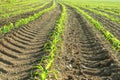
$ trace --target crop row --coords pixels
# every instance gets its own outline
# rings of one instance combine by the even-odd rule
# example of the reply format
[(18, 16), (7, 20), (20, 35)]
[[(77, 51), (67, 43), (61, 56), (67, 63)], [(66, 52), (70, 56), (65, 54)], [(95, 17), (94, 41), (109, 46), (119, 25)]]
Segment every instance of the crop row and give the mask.
[(45, 53), (48, 53), (48, 55), (42, 57), (41, 61), (40, 61), (39, 65), (35, 66), (35, 69), (39, 69), (33, 74), (35, 75), (34, 78), (37, 79), (39, 78), (41, 80), (46, 80), (46, 79), (49, 75), (49, 73), (53, 73), (55, 77), (56, 78), (57, 78), (56, 73), (58, 71), (54, 70), (50, 70), (51, 67), (53, 63), (57, 53), (58, 53), (57, 50), (58, 52), (57, 48), (58, 42), (60, 45), (61, 39), (62, 41), (61, 37), (62, 31), (63, 33), (64, 26), (66, 19), (67, 14), (66, 11), (66, 7), (62, 4), (61, 3), (62, 8), (62, 12), (60, 17), (56, 22), (56, 24), (54, 28), (50, 33), (48, 37), (48, 39), (45, 45), (44, 44), (44, 49)]
[[(14, 1), (11, 3), (9, 3), (5, 1), (2, 1), (7, 3), (2, 3), (0, 6), (0, 10), (1, 8), (0, 13), (2, 13), (8, 12), (20, 9), (23, 7), (25, 8), (29, 6), (26, 5), (34, 4), (33, 5), (37, 3), (37, 2), (40, 3), (40, 1), (36, 0), (29, 0), (31, 1), (25, 0), (27, 1), (16, 2), (18, 1)], [(41, 3), (42, 3), (42, 2), (41, 1)]]
[[(110, 3), (110, 4), (106, 4), (104, 3), (104, 4), (100, 4), (98, 3), (97, 5), (96, 4), (89, 4), (89, 5), (87, 4), (82, 6), (87, 6), (89, 8), (99, 9), (99, 10), (102, 10), (113, 14), (120, 15), (119, 11), (120, 12), (120, 10), (119, 7), (118, 7), (119, 5), (116, 4), (112, 4)], [(99, 4), (99, 5), (98, 5)], [(117, 6), (116, 5), (117, 5)]]
[(71, 4), (68, 4), (75, 9), (84, 16), (85, 16), (87, 20), (89, 20), (97, 29), (103, 33), (106, 39), (107, 40), (111, 42), (112, 44), (113, 49), (118, 50), (120, 50), (120, 41), (112, 34), (103, 27), (105, 26), (103, 26), (96, 20), (90, 16), (85, 12), (78, 7), (75, 6)]
[[(16, 23), (11, 23), (8, 25), (4, 25), (4, 26), (0, 28), (0, 34), (6, 33), (9, 32), (15, 28), (18, 28), (25, 25), (34, 20), (38, 18), (43, 14), (55, 8), (55, 7), (56, 6), (54, 2), (53, 5), (49, 8), (47, 8), (39, 12), (34, 14), (33, 16), (29, 16), (28, 18), (21, 19), (15, 22)], [(42, 5), (41, 7), (45, 6), (46, 5)]]
[[(7, 7), (5, 6), (1, 6), (0, 5), (1, 9), (0, 11), (1, 15), (6, 14), (9, 12), (9, 13), (14, 12), (19, 10), (23, 10), (39, 5), (37, 4), (42, 4), (42, 1), (41, 3), (37, 1), (38, 2), (30, 2), (25, 4), (17, 5), (8, 5)], [(13, 9), (13, 7), (14, 7), (14, 8)]]
[[(109, 13), (117, 16), (120, 16), (120, 14), (113, 11), (115, 10), (119, 12), (119, 8), (112, 6), (105, 5), (107, 6), (99, 5), (93, 5), (89, 4), (89, 6), (87, 3), (86, 5), (82, 5), (82, 7), (86, 7), (92, 9), (105, 13)], [(114, 7), (114, 10), (112, 10), (112, 7)]]
[(120, 8), (104, 8), (105, 10), (114, 12), (115, 13), (120, 15)]
[(113, 11), (102, 8), (98, 7), (96, 8), (94, 8), (100, 11), (104, 11), (103, 12), (112, 14), (118, 16), (120, 16), (120, 14), (118, 13), (116, 13)]
[[(113, 16), (103, 12), (93, 9), (93, 8), (97, 8), (97, 9), (102, 7), (103, 8), (106, 10), (106, 8), (111, 10), (108, 11), (112, 13), (111, 11), (115, 12), (114, 11), (120, 12), (119, 11), (119, 3), (115, 3), (107, 2), (109, 3), (105, 2), (104, 1), (104, 5), (102, 0), (101, 3), (96, 1), (97, 2), (93, 2), (87, 1), (89, 2), (84, 1), (80, 1), (76, 0), (78, 1), (72, 1), (66, 0), (63, 2), (67, 3), (71, 3), (79, 7), (82, 7), (84, 9), (97, 14), (105, 17), (111, 20), (112, 21), (119, 23), (120, 23), (120, 19), (116, 17), (116, 18)], [(82, 5), (79, 5), (80, 4)], [(117, 14), (117, 13), (116, 12), (116, 14)]]
[(104, 16), (109, 19), (115, 22), (120, 23), (120, 19), (118, 18), (114, 18), (116, 17), (111, 16), (106, 13), (101, 12), (96, 10), (85, 7), (83, 7), (83, 8), (92, 12), (98, 14), (102, 16)]
[(33, 1), (33, 3), (36, 2), (43, 2), (39, 0), (23, 0), (17, 1), (19, 0), (15, 0), (11, 2), (10, 2), (3, 0), (2, 0), (0, 4), (0, 7), (4, 7), (8, 9), (11, 8), (12, 8), (19, 5), (22, 6), (29, 4), (31, 4)]
[(32, 7), (27, 9), (23, 9), (13, 12), (8, 13), (1, 15), (2, 18), (9, 17), (13, 15), (15, 16), (16, 15), (27, 12), (34, 11), (39, 9), (50, 3), (51, 2), (47, 2), (45, 3), (41, 6), (36, 6), (38, 7), (32, 8)]

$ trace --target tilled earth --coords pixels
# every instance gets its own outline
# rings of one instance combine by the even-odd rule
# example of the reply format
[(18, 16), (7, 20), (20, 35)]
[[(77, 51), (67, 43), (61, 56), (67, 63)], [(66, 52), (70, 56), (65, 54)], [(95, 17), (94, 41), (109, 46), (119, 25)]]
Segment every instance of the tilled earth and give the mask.
[[(87, 20), (80, 14), (70, 7), (67, 6), (67, 18), (63, 35), (62, 34), (63, 42), (62, 40), (63, 43), (59, 45), (59, 49), (60, 53), (56, 57), (52, 69), (56, 69), (58, 72), (58, 80), (120, 80), (120, 64), (118, 60), (115, 56), (115, 52), (111, 50), (110, 43), (109, 45), (104, 42), (106, 42), (102, 34), (95, 30), (94, 26), (91, 26)], [(50, 31), (54, 28), (55, 22), (59, 17), (61, 12), (61, 7), (58, 5), (55, 9), (43, 15), (38, 19), (29, 23), (29, 24), (13, 31), (7, 34), (6, 34), (0, 38), (0, 80), (30, 80), (31, 71), (34, 65), (35, 66), (40, 61), (41, 57), (45, 54), (43, 51), (43, 47), (47, 39), (47, 37)], [(51, 77), (46, 80), (56, 80), (52, 76)]]

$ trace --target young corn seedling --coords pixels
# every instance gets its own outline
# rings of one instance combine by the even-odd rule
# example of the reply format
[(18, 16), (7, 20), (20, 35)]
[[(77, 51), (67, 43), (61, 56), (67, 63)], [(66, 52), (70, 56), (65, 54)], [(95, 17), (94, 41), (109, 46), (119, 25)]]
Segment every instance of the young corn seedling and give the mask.
[(113, 44), (112, 48), (115, 50), (120, 50), (120, 41), (118, 39), (114, 38), (110, 39), (112, 40)]
[(0, 28), (0, 34), (2, 34), (2, 28)]
[(104, 35), (106, 38), (106, 40), (110, 41), (114, 36), (108, 31), (107, 30), (104, 34)]

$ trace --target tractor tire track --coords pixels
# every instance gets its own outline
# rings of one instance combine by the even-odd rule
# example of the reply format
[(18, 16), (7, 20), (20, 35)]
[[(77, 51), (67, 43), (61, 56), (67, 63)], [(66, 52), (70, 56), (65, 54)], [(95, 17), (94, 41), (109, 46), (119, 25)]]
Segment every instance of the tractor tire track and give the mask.
[(41, 57), (44, 55), (43, 48), (45, 41), (46, 43), (47, 37), (47, 36), (52, 28), (54, 27), (55, 22), (60, 14), (61, 13), (60, 6), (57, 6), (55, 9), (49, 12), (44, 14), (41, 18), (38, 19), (29, 23), (29, 24), (25, 26), (15, 30), (9, 34), (7, 34), (0, 39), (0, 80), (29, 80), (32, 68), (39, 62)]

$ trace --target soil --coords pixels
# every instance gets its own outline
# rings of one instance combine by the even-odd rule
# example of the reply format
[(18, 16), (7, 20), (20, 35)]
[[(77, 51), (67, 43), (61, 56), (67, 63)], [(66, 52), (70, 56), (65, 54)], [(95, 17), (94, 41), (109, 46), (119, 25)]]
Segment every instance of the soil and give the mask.
[[(58, 80), (120, 80), (120, 63), (116, 56), (115, 51), (113, 51), (109, 42), (106, 42), (104, 36), (93, 26), (80, 14), (76, 12), (73, 8), (67, 6), (67, 19), (66, 21), (64, 31), (62, 36), (61, 34), (62, 40), (63, 38), (62, 43), (58, 45), (59, 52), (56, 56), (54, 63), (51, 69), (52, 70), (57, 70), (58, 72)], [(30, 80), (31, 72), (33, 68), (33, 66), (37, 65), (41, 59), (41, 57), (47, 54), (43, 51), (43, 47), (46, 42), (47, 41), (49, 32), (54, 28), (55, 24), (55, 22), (59, 17), (61, 13), (61, 7), (58, 5), (55, 9), (51, 11), (46, 13), (36, 20), (31, 22), (25, 26), (22, 27), (4, 35), (0, 38), (0, 80)], [(51, 73), (47, 80), (56, 80), (52, 74)]]
[(45, 6), (44, 7), (37, 10), (24, 13), (14, 16), (12, 16), (8, 18), (6, 18), (0, 19), (0, 27), (4, 27), (2, 26), (7, 25), (10, 23), (14, 23), (19, 20), (22, 19), (26, 18), (35, 14), (35, 13), (39, 13), (38, 12), (47, 8), (51, 6), (52, 6), (52, 1), (51, 3)]
[(92, 17), (97, 20), (109, 31), (116, 37), (120, 40), (120, 33), (119, 35), (120, 29), (120, 24), (116, 24), (118, 23), (112, 21), (105, 17), (94, 13), (86, 9), (82, 8), (80, 9), (82, 9), (86, 12)]
[[(58, 80), (120, 80), (120, 64), (114, 55), (112, 55), (116, 53), (112, 53), (113, 51), (108, 49), (112, 49), (108, 46), (109, 45), (103, 42), (106, 42), (105, 39), (100, 39), (104, 37), (100, 33), (93, 30), (95, 28), (92, 28), (85, 18), (81, 15), (79, 14), (73, 9), (69, 7), (68, 8), (67, 12), (68, 12), (67, 20), (64, 32), (63, 40), (63, 44), (61, 44), (62, 47), (58, 56), (55, 60), (54, 64), (52, 68), (57, 70), (58, 72)], [(55, 80), (53, 75), (52, 74), (48, 80)], [(102, 41), (103, 40), (105, 41)]]
[(0, 80), (31, 80), (29, 79), (30, 77), (31, 71), (34, 65), (35, 66), (39, 62), (41, 58), (44, 54), (43, 49), (44, 43), (46, 42), (47, 38), (47, 36), (53, 27), (54, 27), (55, 23), (55, 22), (58, 18), (61, 12), (61, 10), (59, 6), (58, 5), (55, 9), (47, 13), (46, 13), (40, 17), (40, 18), (36, 20), (31, 22), (25, 26), (22, 27), (8, 34), (5, 34), (0, 40)]

